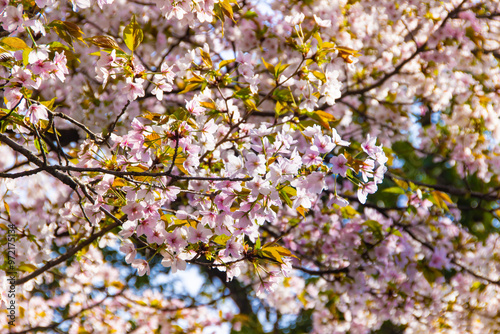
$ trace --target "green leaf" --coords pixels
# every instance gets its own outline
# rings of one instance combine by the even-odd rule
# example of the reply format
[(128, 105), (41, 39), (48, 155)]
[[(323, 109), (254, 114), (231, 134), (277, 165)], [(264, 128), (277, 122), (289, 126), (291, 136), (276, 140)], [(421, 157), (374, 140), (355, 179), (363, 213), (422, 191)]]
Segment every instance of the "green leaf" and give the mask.
[(428, 282), (431, 285), (435, 282), (437, 278), (438, 278), (444, 275), (441, 272), (435, 268), (430, 267), (424, 264), (416, 267), (422, 272), (422, 273), (424, 277)]
[(400, 187), (405, 190), (409, 188), (409, 184), (405, 181), (395, 178), (393, 178), (393, 181)]
[(309, 210), (301, 206), (300, 206), (298, 207), (297, 207), (296, 211), (303, 217), (305, 218), (305, 215), (308, 211)]
[(283, 259), (281, 258), (284, 256), (297, 258), (296, 256), (291, 253), (291, 251), (284, 247), (279, 245), (275, 242), (265, 244), (262, 248), (262, 253), (266, 255), (268, 257), (282, 264), (284, 263)]
[(399, 187), (391, 187), (383, 190), (382, 192), (387, 193), (401, 194), (405, 194), (405, 190)]
[(378, 238), (382, 238), (383, 236), (382, 225), (378, 222), (374, 220), (368, 220), (364, 222), (363, 225), (367, 226), (370, 231)]
[(270, 248), (263, 248), (262, 251), (266, 256), (267, 257), (281, 264), (283, 264), (284, 263), (280, 254), (275, 250), (277, 249), (273, 248), (269, 247)]
[(224, 234), (223, 234), (215, 237), (212, 241), (220, 245), (225, 246), (227, 242), (230, 238), (230, 237)]
[[(8, 204), (4, 199), (3, 202), (6, 212), (8, 216), (9, 218), (10, 216), (10, 208)], [(260, 245), (260, 237), (258, 241), (259, 243), (259, 247)]]
[(453, 203), (447, 194), (444, 193), (439, 191), (433, 191), (431, 192), (432, 196), (432, 199), (430, 199), (431, 201), (432, 202), (437, 205), (440, 209), (443, 209), (447, 211), (449, 210), (447, 204), (444, 202), (447, 201), (450, 203)]
[(101, 48), (108, 49), (110, 49), (121, 50), (121, 49), (113, 37), (109, 36), (100, 35), (87, 38), (85, 40)]
[(329, 123), (336, 120), (334, 116), (326, 112), (320, 110), (312, 112), (307, 114), (313, 119), (316, 120), (325, 128), (329, 130), (331, 129)]
[(285, 106), (287, 105), (286, 102), (281, 103), (280, 101), (277, 101), (275, 106), (275, 110), (276, 116), (280, 116), (282, 111), (285, 110), (286, 113), (286, 111)]
[(155, 132), (145, 136), (145, 139), (144, 144), (149, 148), (156, 148), (160, 147), (161, 143), (161, 139), (159, 135)]
[(27, 48), (29, 49), (24, 49), (22, 54), (23, 60), (23, 65), (26, 66), (29, 64), (29, 55), (32, 50), (32, 49)]
[(258, 14), (256, 12), (252, 11), (247, 11), (246, 13), (242, 15), (242, 18), (248, 19), (252, 19), (258, 17)]
[[(57, 20), (53, 20), (48, 26), (55, 31), (57, 35), (69, 45), (73, 48), (73, 37), (71, 33), (69, 32), (67, 27), (64, 23), (63, 21)], [(74, 33), (78, 34), (78, 29)], [(81, 34), (79, 35), (80, 39), (81, 39)]]
[(360, 214), (351, 206), (349, 205), (344, 207), (343, 207), (340, 209), (342, 214), (342, 217), (346, 219), (351, 219)]
[(259, 249), (261, 248), (261, 244), (260, 235), (257, 239), (255, 246), (255, 249)]
[(28, 272), (32, 272), (36, 270), (38, 268), (35, 265), (31, 264), (21, 264), (18, 269), (20, 270), (18, 271)]
[(315, 111), (315, 113), (320, 117), (326, 121), (331, 122), (337, 121), (336, 120), (336, 118), (334, 116), (327, 112), (320, 110)]
[(238, 85), (237, 87), (236, 85), (235, 90), (236, 90), (232, 97), (234, 98), (243, 99), (249, 99), (251, 96), (251, 91), (249, 87), (247, 87), (239, 89)]
[(257, 107), (257, 105), (255, 103), (252, 99), (245, 99), (244, 101), (243, 99), (243, 102), (247, 107), (249, 110), (258, 110)]
[(74, 23), (66, 21), (62, 21), (62, 23), (66, 28), (66, 29), (74, 38), (79, 39), (83, 41), (81, 38), (84, 34), (82, 30)]
[(325, 82), (325, 75), (322, 73), (318, 71), (312, 71), (312, 74), (317, 78), (323, 82)]
[(208, 67), (212, 67), (213, 64), (209, 53), (208, 53), (201, 48), (198, 49), (200, 49), (200, 53), (203, 61)]
[(187, 85), (186, 86), (181, 92), (177, 93), (179, 94), (183, 94), (193, 90), (200, 86), (200, 84), (198, 83), (191, 83)]
[(290, 186), (286, 186), (281, 190), (291, 196), (296, 196), (297, 193), (296, 189)]
[(132, 52), (137, 49), (137, 48), (141, 43), (144, 37), (142, 29), (141, 29), (136, 20), (135, 15), (133, 15), (131, 21), (125, 28), (123, 34), (123, 38), (126, 45)]
[(289, 207), (291, 207), (293, 206), (293, 202), (290, 199), (287, 193), (283, 190), (282, 189), (279, 193), (281, 198), (282, 198)]
[(54, 98), (48, 101), (40, 101), (40, 103), (46, 107), (48, 108), (46, 109), (53, 110), (54, 102), (56, 101), (57, 97), (54, 97)]
[(281, 61), (275, 68), (274, 74), (276, 79), (278, 79), (281, 74), (291, 65), (287, 64), (281, 64)]
[(31, 50), (31, 49), (22, 39), (15, 37), (6, 37), (0, 40), (0, 45), (5, 49), (9, 51), (26, 50)]
[(199, 102), (200, 106), (201, 106), (207, 109), (212, 110), (216, 109), (216, 106), (214, 102), (201, 101)]
[(228, 17), (235, 23), (237, 23), (236, 22), (233, 17), (233, 10), (229, 0), (225, 0), (221, 2), (218, 3), (221, 5), (221, 9), (224, 15)]
[(392, 234), (397, 236), (399, 237), (403, 237), (400, 231), (395, 229), (396, 230), (392, 230), (392, 232), (390, 227), (389, 229), (388, 227), (387, 232), (391, 232)]
[(236, 59), (231, 59), (227, 60), (224, 60), (219, 63), (219, 70), (224, 67), (236, 61), (234, 60)]
[(263, 62), (264, 65), (268, 71), (274, 74), (275, 73), (275, 69), (273, 65), (267, 62), (266, 62), (264, 58), (261, 58)]

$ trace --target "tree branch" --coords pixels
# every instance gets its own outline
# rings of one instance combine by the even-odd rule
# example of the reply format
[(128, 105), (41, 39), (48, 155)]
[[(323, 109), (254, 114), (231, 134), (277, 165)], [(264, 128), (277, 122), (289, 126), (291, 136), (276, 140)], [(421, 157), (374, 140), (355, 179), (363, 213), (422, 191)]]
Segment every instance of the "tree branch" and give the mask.
[[(90, 236), (89, 238), (81, 242), (76, 246), (69, 250), (66, 253), (55, 259), (48, 261), (43, 267), (39, 268), (28, 275), (16, 280), (16, 285), (20, 285), (25, 283), (30, 280), (40, 275), (49, 269), (67, 260), (73, 256), (79, 251), (89, 245), (95, 240), (100, 237), (104, 235), (115, 228), (121, 225), (121, 221), (112, 215), (118, 221), (104, 228), (99, 232)], [(107, 210), (104, 211), (110, 214)]]
[(45, 171), (58, 179), (62, 182), (67, 185), (73, 189), (76, 189), (77, 183), (69, 176), (58, 171), (53, 167), (46, 165), (29, 150), (20, 145), (5, 135), (0, 133), (0, 141), (6, 144), (14, 150), (25, 156), (28, 160), (36, 165), (41, 169)]

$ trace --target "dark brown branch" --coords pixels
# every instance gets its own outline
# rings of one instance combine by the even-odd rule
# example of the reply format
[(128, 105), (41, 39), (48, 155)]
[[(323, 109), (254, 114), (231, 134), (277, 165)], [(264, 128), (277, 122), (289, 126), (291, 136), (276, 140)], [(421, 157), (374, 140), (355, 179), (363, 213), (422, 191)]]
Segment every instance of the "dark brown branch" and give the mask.
[(77, 126), (83, 130), (88, 134), (91, 139), (97, 142), (101, 142), (103, 141), (102, 137), (98, 134), (93, 133), (88, 127), (76, 120), (72, 118), (61, 112), (55, 112), (54, 111), (53, 116), (61, 118), (66, 120)]
[(6, 115), (1, 118), (0, 117), (0, 122), (1, 122), (9, 117), (12, 113), (21, 103), (24, 99), (24, 95), (12, 109), (10, 109), (10, 110)]
[(29, 150), (20, 145), (5, 135), (0, 133), (0, 141), (6, 144), (10, 147), (15, 151), (25, 156), (28, 160), (36, 165), (40, 168), (58, 179), (65, 184), (74, 189), (77, 187), (77, 183), (69, 176), (60, 172), (53, 167), (45, 165), (44, 163)]
[(41, 168), (36, 168), (34, 169), (16, 173), (0, 173), (0, 178), (9, 178), (13, 179), (36, 174), (44, 170)]
[(217, 181), (223, 181), (227, 180), (232, 181), (249, 181), (253, 179), (252, 177), (241, 177), (237, 178), (225, 177), (210, 177), (194, 176), (172, 175), (168, 172), (144, 172), (124, 171), (120, 171), (110, 170), (102, 168), (96, 167), (86, 168), (82, 167), (66, 166), (49, 166), (52, 168), (63, 171), (88, 172), (96, 172), (109, 174), (117, 176), (122, 176), (126, 175), (131, 176), (167, 176), (177, 180), (194, 180)]
[[(55, 259), (49, 261), (43, 266), (32, 272), (32, 273), (17, 280), (15, 284), (19, 285), (23, 284), (32, 279), (40, 275), (51, 268), (67, 260), (73, 256), (79, 251), (89, 245), (98, 238), (103, 236), (110, 231), (122, 224), (117, 218), (113, 216), (118, 221), (104, 228), (99, 232), (90, 236), (89, 238), (81, 242), (76, 246), (70, 249), (66, 253)], [(103, 210), (112, 216), (107, 210), (103, 209)]]
[(129, 99), (122, 109), (120, 113), (115, 120), (111, 125), (109, 128), (108, 133), (103, 139), (102, 141), (98, 141), (100, 144), (100, 142), (104, 142), (108, 140), (113, 132), (119, 120), (123, 115), (130, 104), (131, 102)]

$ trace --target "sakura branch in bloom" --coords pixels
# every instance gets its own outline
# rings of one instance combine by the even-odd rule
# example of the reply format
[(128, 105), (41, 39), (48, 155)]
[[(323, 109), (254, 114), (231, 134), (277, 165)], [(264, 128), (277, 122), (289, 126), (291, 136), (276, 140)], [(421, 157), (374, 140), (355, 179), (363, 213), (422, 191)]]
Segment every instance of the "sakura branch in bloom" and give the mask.
[[(351, 333), (391, 332), (496, 333), (500, 328), (499, 154), (499, 1), (330, 1), (268, 1), (265, 5), (252, 1), (128, 1), (98, 0), (21, 2), (12, 0), (0, 2), (0, 90), (0, 230), (16, 230), (16, 259), (0, 260), (1, 270), (15, 260), (18, 315), (14, 327), (4, 313), (0, 315), (0, 329), (15, 333), (47, 332), (192, 333), (224, 331), (262, 333), (273, 326), (274, 332)], [(197, 278), (205, 283), (184, 291), (172, 279)], [(2, 289), (0, 303), (6, 306), (10, 298)], [(0, 245), (7, 244), (7, 236), (0, 235)]]

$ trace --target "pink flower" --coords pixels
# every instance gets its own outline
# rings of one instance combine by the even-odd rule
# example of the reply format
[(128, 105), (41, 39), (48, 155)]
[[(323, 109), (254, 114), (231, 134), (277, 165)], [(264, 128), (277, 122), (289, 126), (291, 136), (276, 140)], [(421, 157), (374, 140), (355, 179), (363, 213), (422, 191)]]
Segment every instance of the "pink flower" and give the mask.
[(168, 92), (172, 91), (173, 87), (169, 84), (164, 81), (159, 81), (161, 82), (156, 83), (154, 88), (151, 92), (152, 94), (156, 96), (159, 101), (162, 101), (163, 97), (163, 92)]
[(321, 172), (314, 172), (307, 176), (304, 183), (307, 187), (307, 192), (316, 194), (321, 193), (324, 188), (326, 188), (325, 177), (325, 173)]
[(265, 280), (261, 280), (260, 284), (256, 292), (256, 295), (259, 296), (263, 294), (265, 292), (272, 293), (276, 289), (277, 283), (277, 278), (279, 278), (275, 275), (270, 275), (267, 281)]
[(260, 82), (259, 75), (260, 74), (256, 74), (252, 77), (248, 78), (246, 78), (246, 80), (250, 85), (249, 87), (252, 94), (257, 94), (258, 92), (258, 83)]
[(175, 14), (175, 16), (178, 20), (182, 20), (182, 19), (187, 12), (179, 5), (174, 5), (176, 6), (172, 6), (171, 10), (169, 12), (166, 16), (167, 19), (171, 19)]
[(143, 86), (144, 79), (138, 78), (135, 79), (134, 83), (133, 78), (127, 77), (126, 79), (126, 83), (124, 89), (124, 93), (126, 93), (129, 101), (132, 101), (137, 99), (137, 97), (143, 97), (145, 94)]
[(27, 115), (30, 119), (31, 124), (37, 124), (39, 120), (44, 119), (42, 120), (47, 120), (48, 118), (48, 112), (46, 107), (40, 104), (32, 104), (29, 108), (27, 114)]
[(187, 246), (187, 242), (183, 239), (181, 232), (179, 228), (178, 228), (171, 233), (168, 233), (165, 239), (165, 242), (170, 246), (177, 252), (180, 252), (183, 248)]
[(48, 55), (49, 50), (48, 46), (44, 45), (39, 45), (30, 52), (28, 57), (28, 61), (31, 65), (32, 64), (40, 60), (45, 60), (48, 58), (49, 54)]
[(126, 214), (128, 215), (128, 219), (131, 220), (135, 220), (140, 218), (144, 216), (144, 213), (146, 204), (143, 202), (138, 203), (134, 201), (129, 202), (126, 206), (122, 207), (122, 211)]
[(266, 171), (266, 161), (264, 155), (259, 154), (259, 156), (252, 152), (250, 152), (246, 155), (246, 159), (245, 166), (248, 171), (250, 175), (255, 176), (259, 174), (264, 174)]
[(204, 243), (208, 243), (209, 239), (209, 237), (214, 234), (211, 230), (204, 227), (200, 224), (195, 228), (194, 228), (190, 226), (188, 229), (188, 242), (191, 243), (196, 243), (200, 241)]
[(447, 257), (447, 253), (445, 249), (440, 247), (436, 247), (429, 262), (429, 266), (438, 269), (449, 269), (450, 265), (450, 261)]
[(109, 77), (116, 70), (112, 66), (117, 64), (116, 61), (116, 50), (114, 50), (109, 54), (103, 51), (100, 54), (100, 59), (97, 61), (95, 69), (96, 71), (96, 78), (103, 82), (103, 86), (105, 85)]
[(370, 157), (373, 157), (375, 153), (376, 149), (376, 145), (375, 145), (377, 138), (378, 137), (374, 137), (372, 138), (369, 133), (365, 142), (361, 144), (361, 147), (365, 153), (366, 152)]
[(308, 193), (305, 189), (301, 188), (297, 188), (297, 191), (293, 205), (294, 210), (300, 206), (307, 209), (311, 208), (312, 203), (311, 200), (311, 194)]
[(179, 188), (175, 186), (171, 186), (165, 188), (162, 195), (167, 201), (174, 202), (177, 197), (177, 196), (180, 192), (180, 188)]
[(187, 101), (186, 99), (186, 108), (188, 111), (190, 113), (194, 115), (203, 115), (205, 111), (204, 112), (204, 108), (199, 105), (198, 101), (193, 100)]
[(334, 149), (336, 145), (332, 141), (331, 137), (324, 135), (318, 134), (314, 136), (314, 140), (313, 142), (314, 144), (317, 148), (320, 154), (328, 153), (333, 149)]
[(160, 252), (164, 257), (161, 263), (164, 267), (171, 267), (171, 272), (176, 274), (177, 270), (179, 270), (183, 271), (186, 269), (187, 265), (185, 260), (183, 254), (178, 255), (174, 256), (165, 251)]
[(332, 157), (329, 162), (333, 165), (331, 169), (332, 173), (341, 175), (342, 177), (346, 177), (346, 173), (349, 168), (346, 164), (348, 160), (347, 160), (343, 154), (340, 154), (342, 155)]
[(154, 229), (150, 230), (146, 234), (147, 240), (149, 244), (155, 243), (158, 245), (160, 245), (164, 243), (167, 233), (165, 229), (161, 225), (163, 224), (158, 224)]
[(373, 159), (374, 159), (381, 164), (385, 164), (388, 160), (381, 146), (376, 146), (375, 144), (377, 139), (376, 137), (372, 138), (371, 139), (370, 134), (368, 134), (366, 140), (361, 146), (364, 152), (365, 152)]
[(315, 96), (311, 94), (311, 95), (305, 97), (303, 101), (298, 108), (305, 109), (310, 112), (315, 111), (313, 110), (317, 107), (317, 103), (318, 99)]
[(238, 259), (243, 251), (243, 245), (239, 242), (233, 237), (232, 238), (228, 240), (226, 244), (226, 249), (223, 251), (222, 256), (227, 257), (231, 256)]
[(3, 29), (9, 32), (13, 32), (18, 29), (21, 31), (23, 30), (22, 25), (24, 21), (23, 14), (23, 5), (19, 4), (17, 7), (9, 6), (6, 8), (3, 14), (2, 25)]
[(308, 148), (306, 152), (303, 156), (302, 159), (303, 164), (308, 167), (314, 165), (319, 165), (323, 163), (323, 159), (320, 157), (318, 149), (314, 146)]
[(228, 193), (232, 193), (234, 191), (238, 191), (238, 192), (242, 190), (242, 187), (240, 182), (239, 182), (227, 180), (218, 182), (216, 183), (215, 188), (223, 191)]
[(156, 219), (152, 218), (144, 218), (146, 219), (141, 219), (138, 223), (136, 230), (137, 237), (138, 236), (140, 236), (144, 234), (147, 235), (151, 235), (156, 224)]
[(360, 167), (360, 172), (362, 176), (364, 182), (366, 182), (368, 181), (368, 177), (372, 177), (373, 176), (373, 172), (374, 166), (375, 161), (371, 159), (366, 159)]
[(150, 272), (150, 268), (148, 262), (142, 259), (135, 259), (131, 264), (132, 267), (137, 269), (138, 271), (138, 275), (141, 276), (142, 276), (147, 273), (149, 276)]
[(365, 204), (366, 203), (366, 199), (368, 194), (372, 194), (376, 192), (378, 188), (375, 182), (369, 182), (365, 184), (364, 184), (359, 187), (357, 192), (358, 198), (361, 204)]
[(313, 15), (315, 21), (318, 26), (322, 27), (327, 28), (331, 26), (331, 20), (324, 20), (319, 17), (315, 15)]
[(137, 221), (135, 220), (127, 220), (122, 226), (123, 229), (119, 233), (120, 236), (124, 238), (128, 238), (134, 234), (136, 230), (137, 225)]
[(11, 109), (15, 107), (21, 100), (23, 96), (23, 95), (18, 88), (14, 88), (6, 87), (4, 97), (6, 101), (6, 105), (7, 109)]
[(168, 83), (172, 83), (175, 77), (175, 73), (172, 71), (173, 65), (169, 67), (167, 63), (162, 63), (161, 68), (161, 75), (155, 75), (155, 78), (162, 79), (160, 78), (164, 78)]
[(292, 26), (298, 25), (302, 23), (305, 17), (306, 16), (302, 13), (297, 13), (295, 14), (290, 16), (286, 16), (285, 19), (285, 21), (289, 23)]
[(258, 176), (253, 179), (253, 181), (249, 182), (246, 183), (247, 187), (253, 192), (250, 193), (254, 196), (258, 196), (260, 194), (259, 193), (263, 195), (268, 195), (271, 191), (271, 185), (269, 181), (267, 180), (262, 179), (262, 178)]
[(201, 220), (202, 224), (207, 225), (211, 228), (214, 228), (216, 223), (216, 218), (217, 220), (218, 215), (216, 212), (210, 211), (200, 211), (201, 216), (202, 214), (202, 218)]
[(334, 204), (336, 204), (340, 206), (340, 207), (344, 207), (348, 205), (349, 203), (345, 198), (341, 197), (336, 194), (330, 193), (329, 197), (329, 201), (327, 203), (327, 207), (331, 207)]
[(66, 81), (65, 80), (65, 75), (69, 74), (67, 67), (67, 60), (64, 51), (60, 53), (56, 52), (53, 61), (54, 64), (56, 68), (54, 69), (54, 73), (58, 79), (62, 82)]
[(36, 85), (35, 81), (32, 80), (32, 74), (30, 70), (26, 69), (24, 69), (18, 66), (14, 66), (12, 70), (12, 82), (16, 82), (20, 84), (24, 87), (30, 87), (37, 88)]
[(126, 263), (132, 263), (134, 260), (137, 253), (137, 252), (133, 243), (129, 239), (125, 239), (123, 243), (121, 247), (120, 246), (120, 251), (125, 253), (126, 255), (125, 259)]

